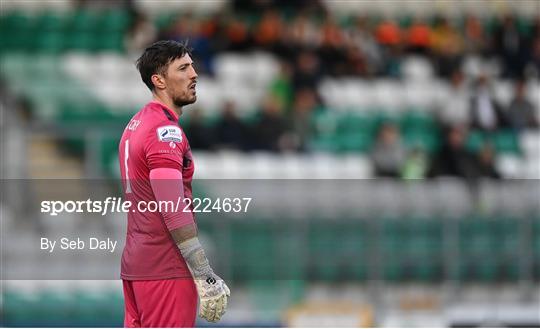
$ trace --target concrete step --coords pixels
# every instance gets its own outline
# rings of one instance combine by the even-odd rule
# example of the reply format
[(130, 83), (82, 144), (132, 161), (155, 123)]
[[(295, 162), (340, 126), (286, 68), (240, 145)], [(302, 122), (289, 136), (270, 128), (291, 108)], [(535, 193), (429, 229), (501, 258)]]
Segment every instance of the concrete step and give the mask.
[(27, 148), (28, 170), (29, 179), (81, 179), (84, 175), (84, 167), (82, 162), (78, 159), (68, 155), (61, 151), (56, 141), (52, 137), (45, 135), (38, 135), (30, 140)]

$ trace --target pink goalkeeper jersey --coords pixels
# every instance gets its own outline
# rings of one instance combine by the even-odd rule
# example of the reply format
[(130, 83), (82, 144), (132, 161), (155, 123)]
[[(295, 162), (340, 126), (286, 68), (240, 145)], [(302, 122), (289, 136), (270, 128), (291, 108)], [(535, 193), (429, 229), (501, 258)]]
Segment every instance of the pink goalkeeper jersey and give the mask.
[(190, 147), (186, 137), (178, 123), (178, 117), (176, 113), (157, 101), (149, 103), (134, 116), (124, 130), (119, 146), (119, 162), (125, 199), (131, 201), (132, 205), (128, 215), (126, 243), (123, 252), (121, 264), (121, 278), (127, 280), (156, 280), (191, 276), (186, 264), (168, 230), (176, 228), (169, 222), (167, 227), (160, 212), (139, 211), (137, 204), (141, 202), (147, 204), (151, 201), (156, 201), (149, 179), (150, 170), (158, 168), (172, 168), (177, 169), (182, 173), (184, 197), (192, 198), (192, 189), (191, 184), (194, 171), (194, 166)]

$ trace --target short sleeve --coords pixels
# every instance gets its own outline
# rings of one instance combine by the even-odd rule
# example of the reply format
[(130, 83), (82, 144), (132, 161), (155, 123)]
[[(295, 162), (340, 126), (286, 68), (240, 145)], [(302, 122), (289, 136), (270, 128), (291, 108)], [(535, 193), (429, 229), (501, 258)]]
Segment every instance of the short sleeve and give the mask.
[(171, 124), (168, 122), (157, 126), (149, 131), (145, 145), (145, 153), (147, 165), (150, 170), (161, 168), (169, 168), (182, 170), (184, 147), (185, 142), (183, 139), (181, 128), (176, 125)]

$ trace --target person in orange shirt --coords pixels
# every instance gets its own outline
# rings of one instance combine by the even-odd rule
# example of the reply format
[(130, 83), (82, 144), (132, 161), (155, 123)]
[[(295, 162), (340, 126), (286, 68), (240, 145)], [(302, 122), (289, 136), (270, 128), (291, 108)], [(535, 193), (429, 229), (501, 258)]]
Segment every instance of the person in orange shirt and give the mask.
[(441, 16), (432, 31), (430, 37), (430, 41), (431, 49), (435, 57), (437, 70), (439, 75), (447, 78), (460, 66), (464, 49), (464, 45), (463, 38), (451, 23), (445, 18)]
[(425, 53), (428, 49), (430, 45), (430, 40), (431, 28), (424, 22), (420, 19), (416, 19), (413, 23), (409, 28), (406, 34), (406, 40), (407, 46), (409, 51), (416, 53)]
[(398, 25), (394, 22), (390, 20), (386, 20), (379, 24), (375, 32), (377, 40), (381, 44), (387, 46), (395, 46), (401, 44), (402, 33)]

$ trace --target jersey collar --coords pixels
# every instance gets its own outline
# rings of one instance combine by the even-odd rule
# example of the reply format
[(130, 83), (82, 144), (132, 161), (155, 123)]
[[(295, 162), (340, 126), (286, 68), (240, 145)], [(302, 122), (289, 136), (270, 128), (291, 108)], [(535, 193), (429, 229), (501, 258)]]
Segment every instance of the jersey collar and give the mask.
[(149, 103), (151, 104), (159, 106), (164, 110), (170, 113), (173, 118), (174, 118), (175, 122), (178, 122), (179, 118), (178, 114), (174, 111), (172, 110), (162, 103), (156, 100), (153, 100)]

